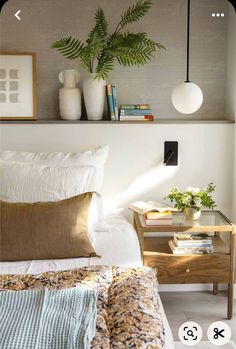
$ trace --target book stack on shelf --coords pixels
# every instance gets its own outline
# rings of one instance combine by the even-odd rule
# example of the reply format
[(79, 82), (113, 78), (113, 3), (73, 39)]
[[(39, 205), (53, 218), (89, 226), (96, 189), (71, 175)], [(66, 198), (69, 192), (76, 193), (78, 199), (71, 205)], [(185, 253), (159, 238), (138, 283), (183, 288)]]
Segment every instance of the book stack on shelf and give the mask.
[(140, 215), (140, 219), (143, 225), (146, 226), (163, 226), (172, 225), (172, 219), (173, 221), (172, 212), (174, 211), (178, 211), (174, 208), (166, 206), (156, 202), (151, 201), (147, 202), (142, 201), (138, 201), (129, 205), (129, 208)]
[(208, 254), (213, 253), (213, 246), (212, 239), (209, 235), (205, 233), (197, 234), (185, 234), (177, 233), (175, 234), (174, 235), (174, 239), (169, 241), (169, 245), (171, 249), (173, 254), (182, 255), (204, 254)]
[(155, 226), (164, 225), (164, 226), (168, 225), (172, 225), (172, 212), (167, 210), (163, 211), (161, 208), (161, 211), (155, 211), (147, 212), (144, 216), (145, 225), (148, 226)]
[(118, 121), (119, 119), (119, 113), (117, 95), (117, 88), (115, 84), (107, 84), (106, 88), (107, 96), (108, 111), (110, 116), (110, 119), (113, 121)]
[(145, 121), (150, 122), (148, 121), (153, 121), (154, 119), (153, 113), (150, 105), (148, 104), (139, 104), (135, 105), (127, 104), (123, 104), (120, 108), (120, 120), (123, 121)]

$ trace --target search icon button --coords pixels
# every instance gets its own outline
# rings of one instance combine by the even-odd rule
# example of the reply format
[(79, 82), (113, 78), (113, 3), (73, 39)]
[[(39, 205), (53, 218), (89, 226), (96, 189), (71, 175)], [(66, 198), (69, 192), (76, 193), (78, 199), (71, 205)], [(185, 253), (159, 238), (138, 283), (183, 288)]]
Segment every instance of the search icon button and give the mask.
[(194, 337), (194, 335), (192, 330), (188, 330), (187, 333), (188, 336), (190, 336)]
[(191, 346), (195, 345), (201, 341), (202, 337), (202, 330), (200, 325), (192, 321), (191, 321), (183, 323), (181, 326), (180, 326), (178, 334), (181, 342), (186, 345)]

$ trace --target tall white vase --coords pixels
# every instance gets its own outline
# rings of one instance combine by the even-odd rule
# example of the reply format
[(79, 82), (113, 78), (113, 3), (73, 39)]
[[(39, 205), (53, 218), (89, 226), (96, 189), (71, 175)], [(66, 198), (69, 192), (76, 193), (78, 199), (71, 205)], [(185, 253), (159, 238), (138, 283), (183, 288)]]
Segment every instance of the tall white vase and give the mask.
[(103, 118), (106, 89), (106, 81), (101, 79), (100, 80), (96, 79), (94, 79), (94, 74), (90, 74), (90, 76), (83, 81), (83, 91), (87, 116), (88, 120), (100, 120)]
[(60, 72), (59, 77), (60, 82), (64, 84), (64, 87), (60, 89), (59, 94), (59, 103), (60, 115), (62, 119), (69, 120), (77, 120), (81, 118), (81, 94), (80, 90), (75, 86), (78, 82), (80, 77), (78, 71), (71, 69)]

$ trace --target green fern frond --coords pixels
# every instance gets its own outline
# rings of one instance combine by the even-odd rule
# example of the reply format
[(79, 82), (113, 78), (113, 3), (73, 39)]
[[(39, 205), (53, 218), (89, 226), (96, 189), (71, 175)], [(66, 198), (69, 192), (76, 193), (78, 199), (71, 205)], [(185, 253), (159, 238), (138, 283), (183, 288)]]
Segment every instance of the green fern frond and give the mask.
[(88, 44), (92, 44), (92, 42), (98, 38), (104, 42), (105, 42), (106, 37), (108, 34), (108, 23), (105, 17), (103, 10), (99, 7), (96, 11), (95, 16), (95, 20), (96, 22), (94, 27), (90, 32), (86, 41)]
[(119, 31), (127, 25), (137, 21), (141, 18), (150, 10), (152, 3), (152, 1), (150, 0), (140, 0), (135, 4), (133, 5), (128, 7), (127, 11), (121, 16), (121, 20), (118, 25), (117, 28), (118, 32)]
[(56, 49), (68, 59), (74, 59), (79, 58), (82, 68), (90, 72), (95, 72), (95, 78), (102, 79), (106, 79), (108, 75), (114, 68), (115, 59), (120, 64), (124, 66), (141, 66), (149, 62), (153, 56), (154, 52), (158, 49), (164, 49), (164, 46), (159, 43), (152, 40), (148, 37), (147, 33), (143, 32), (137, 33), (121, 32), (127, 25), (137, 21), (145, 15), (151, 7), (152, 0), (138, 0), (136, 4), (129, 6), (127, 10), (122, 16), (115, 30), (112, 34), (108, 34), (108, 22), (101, 7), (96, 10), (95, 17), (95, 23), (86, 40), (85, 44), (75, 38), (67, 37), (53, 43), (52, 47)]
[(133, 49), (123, 49), (125, 48), (121, 49), (120, 48), (119, 52), (116, 57), (119, 63), (120, 64), (124, 66), (142, 66), (146, 64), (151, 60), (151, 56), (146, 52), (141, 52), (137, 50)]
[(88, 44), (83, 48), (82, 55), (90, 54), (91, 58), (95, 58), (97, 55), (101, 54), (103, 47), (103, 43), (101, 39), (95, 36), (93, 39), (93, 41)]
[(135, 36), (136, 34), (137, 45), (144, 45), (148, 48), (154, 52), (155, 51), (158, 49), (165, 49), (165, 47), (161, 44), (148, 38), (147, 33), (143, 32), (140, 33), (134, 34)]
[(120, 34), (122, 39), (122, 44), (123, 46), (132, 47), (143, 49), (145, 47), (147, 48), (152, 52), (156, 51), (157, 48), (162, 49), (160, 48), (164, 49), (164, 46), (148, 38), (147, 33), (145, 32), (133, 33), (125, 32), (127, 33)]
[(86, 41), (87, 44), (91, 44), (95, 39), (96, 37), (97, 39), (97, 29), (96, 24), (93, 29), (92, 29), (88, 35), (88, 39)]
[(86, 62), (88, 67), (89, 65), (89, 71), (92, 72), (93, 72), (93, 67), (95, 59), (97, 58), (99, 54), (101, 54), (103, 48), (103, 44), (102, 40), (95, 36), (94, 36), (93, 40), (90, 42), (85, 46), (84, 46), (80, 56), (80, 59), (83, 67), (86, 66)]
[(54, 48), (56, 49), (63, 55), (67, 58), (70, 59), (74, 59), (80, 57), (81, 54), (84, 46), (84, 44), (80, 41), (71, 37), (67, 37), (55, 42), (52, 44), (52, 48)]
[(125, 33), (116, 35), (113, 39), (110, 46), (110, 50), (117, 59), (120, 65), (128, 66), (139, 65), (137, 66), (143, 65), (149, 62), (153, 56), (153, 54), (156, 50), (160, 44), (152, 40), (147, 37), (147, 33), (143, 32), (136, 34), (127, 32)]
[(114, 68), (114, 57), (110, 52), (106, 51), (102, 53), (98, 59), (98, 64), (97, 66), (95, 78), (102, 79), (107, 79), (108, 75)]
[(100, 6), (96, 11), (95, 16), (96, 24), (96, 28), (97, 34), (100, 39), (105, 39), (108, 33), (108, 22), (105, 17), (104, 11), (103, 10)]

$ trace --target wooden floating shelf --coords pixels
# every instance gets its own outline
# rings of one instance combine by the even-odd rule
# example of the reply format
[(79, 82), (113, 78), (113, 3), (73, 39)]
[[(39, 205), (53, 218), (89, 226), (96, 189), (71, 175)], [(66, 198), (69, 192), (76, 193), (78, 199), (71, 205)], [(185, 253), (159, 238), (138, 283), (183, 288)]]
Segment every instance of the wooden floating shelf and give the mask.
[(218, 120), (193, 119), (179, 119), (160, 119), (153, 121), (148, 122), (142, 121), (119, 121), (101, 120), (97, 121), (83, 120), (68, 120), (52, 119), (48, 120), (48, 119), (29, 120), (19, 121), (21, 120), (4, 120), (0, 121), (1, 124), (22, 124), (20, 125), (29, 124), (85, 124), (83, 125), (90, 124), (107, 124), (112, 125), (123, 124), (121, 125), (128, 124), (151, 125), (156, 124), (154, 125), (161, 124), (233, 124), (236, 122), (233, 120), (225, 120), (227, 119), (222, 120), (216, 119)]

